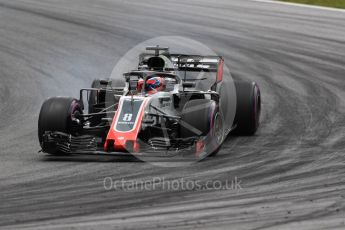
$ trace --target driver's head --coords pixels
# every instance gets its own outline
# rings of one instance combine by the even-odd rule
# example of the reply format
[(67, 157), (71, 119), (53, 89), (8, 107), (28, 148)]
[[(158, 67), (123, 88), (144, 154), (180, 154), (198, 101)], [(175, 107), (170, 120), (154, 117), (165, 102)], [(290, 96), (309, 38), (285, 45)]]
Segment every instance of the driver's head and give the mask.
[(152, 77), (147, 80), (146, 81), (145, 88), (148, 93), (151, 94), (158, 93), (156, 92), (163, 91), (165, 88), (165, 81), (163, 77), (155, 76), (156, 77)]

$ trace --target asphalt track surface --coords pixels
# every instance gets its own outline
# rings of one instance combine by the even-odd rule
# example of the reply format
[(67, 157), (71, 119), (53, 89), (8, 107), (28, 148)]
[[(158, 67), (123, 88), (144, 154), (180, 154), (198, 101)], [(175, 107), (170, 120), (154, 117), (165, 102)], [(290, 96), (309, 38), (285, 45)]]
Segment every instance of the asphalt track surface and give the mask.
[[(157, 228), (174, 229), (209, 228), (224, 229), (317, 229), (344, 228), (345, 166), (344, 150), (345, 142), (345, 13), (247, 1), (208, 1), (204, 0), (172, 1), (51, 0), (47, 1), (25, 0), (8, 1), (0, 0), (0, 229), (64, 229), (68, 228), (107, 229), (153, 229)], [(262, 125), (257, 135), (250, 137), (234, 137), (228, 138), (218, 156), (184, 168), (170, 168), (153, 166), (149, 163), (135, 162), (105, 157), (51, 157), (38, 153), (37, 128), (38, 113), (42, 102), (48, 97), (56, 95), (66, 95), (77, 96), (79, 87), (89, 87), (93, 78), (109, 76), (117, 60), (132, 47), (147, 39), (164, 35), (175, 35), (188, 37), (202, 42), (224, 56), (236, 77), (258, 81), (262, 91), (263, 108)], [(151, 180), (158, 175), (168, 181), (177, 179), (198, 180), (205, 184), (207, 180), (241, 180), (241, 190), (221, 190), (169, 191), (162, 189), (135, 191), (114, 190), (106, 191), (103, 187), (103, 179), (107, 177), (137, 181)]]

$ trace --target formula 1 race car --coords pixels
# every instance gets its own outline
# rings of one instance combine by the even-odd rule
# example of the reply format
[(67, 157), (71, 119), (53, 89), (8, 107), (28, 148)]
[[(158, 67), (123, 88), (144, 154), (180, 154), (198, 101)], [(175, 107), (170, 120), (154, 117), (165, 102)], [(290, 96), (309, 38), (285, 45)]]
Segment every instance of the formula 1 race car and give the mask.
[(237, 81), (224, 81), (223, 77), (224, 59), (219, 56), (208, 56), (177, 54), (171, 54), (168, 48), (156, 46), (145, 48), (148, 50), (139, 56), (138, 69), (124, 74), (124, 87), (119, 87), (110, 79), (93, 81), (91, 88), (80, 89), (80, 99), (65, 97), (53, 97), (44, 102), (40, 112), (38, 124), (38, 137), (43, 152), (55, 155), (78, 154), (134, 155), (165, 156), (169, 153), (202, 156), (215, 155), (228, 134), (232, 132), (243, 135), (252, 135), (258, 130), (261, 107), (261, 100), (260, 91), (257, 84), (253, 82)]

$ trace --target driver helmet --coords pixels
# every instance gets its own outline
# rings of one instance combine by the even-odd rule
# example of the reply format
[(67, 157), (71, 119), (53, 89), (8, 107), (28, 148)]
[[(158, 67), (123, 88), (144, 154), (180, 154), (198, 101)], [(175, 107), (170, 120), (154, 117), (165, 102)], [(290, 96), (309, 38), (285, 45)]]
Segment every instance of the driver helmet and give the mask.
[(154, 76), (156, 77), (152, 77), (147, 80), (146, 81), (145, 88), (148, 93), (151, 94), (158, 93), (156, 92), (163, 91), (165, 88), (165, 82), (164, 78), (159, 76)]

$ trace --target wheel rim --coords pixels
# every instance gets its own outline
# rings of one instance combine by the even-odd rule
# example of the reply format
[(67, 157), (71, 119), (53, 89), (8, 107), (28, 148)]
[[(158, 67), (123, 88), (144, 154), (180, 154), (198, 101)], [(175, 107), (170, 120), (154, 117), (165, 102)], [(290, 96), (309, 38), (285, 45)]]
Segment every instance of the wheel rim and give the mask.
[(259, 126), (261, 110), (261, 101), (260, 92), (258, 88), (255, 89), (258, 91), (254, 91), (257, 93), (256, 94), (254, 98), (255, 99), (254, 102), (254, 114), (255, 128), (257, 129)]
[(219, 113), (217, 113), (214, 119), (214, 137), (217, 143), (217, 144), (221, 144), (221, 143), (223, 139), (223, 122), (221, 117)]
[(71, 106), (70, 111), (70, 117), (68, 123), (69, 121), (69, 132), (74, 135), (78, 133), (80, 130), (82, 122), (80, 119), (80, 115), (82, 114), (82, 111), (78, 103), (74, 101)]

